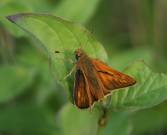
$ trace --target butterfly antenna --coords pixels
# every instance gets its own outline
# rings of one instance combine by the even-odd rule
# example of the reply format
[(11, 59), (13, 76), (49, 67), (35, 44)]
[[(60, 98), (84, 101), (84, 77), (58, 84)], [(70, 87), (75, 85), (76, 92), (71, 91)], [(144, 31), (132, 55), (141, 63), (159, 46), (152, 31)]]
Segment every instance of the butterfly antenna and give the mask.
[(84, 32), (86, 36), (86, 39), (84, 44), (81, 44), (81, 49), (83, 49), (83, 45), (86, 46), (87, 46), (87, 45), (89, 41), (89, 35), (86, 34), (88, 30), (86, 28)]
[[(75, 63), (72, 59), (68, 58), (63, 58), (57, 57), (57, 58), (62, 60), (65, 61), (70, 62), (68, 63), (74, 64)], [(55, 54), (66, 53), (64, 52), (60, 52), (62, 51), (55, 50), (54, 52)]]
[(86, 46), (90, 40), (90, 36), (92, 36), (93, 32), (94, 34), (93, 27), (89, 28), (92, 30), (87, 30), (86, 28), (85, 33), (87, 32), (87, 33), (86, 36), (87, 34), (87, 39), (85, 45)]
[(55, 50), (55, 53), (62, 53), (59, 51)]
[(54, 74), (52, 68), (52, 61), (50, 55), (48, 58), (48, 66), (50, 75), (53, 76)]

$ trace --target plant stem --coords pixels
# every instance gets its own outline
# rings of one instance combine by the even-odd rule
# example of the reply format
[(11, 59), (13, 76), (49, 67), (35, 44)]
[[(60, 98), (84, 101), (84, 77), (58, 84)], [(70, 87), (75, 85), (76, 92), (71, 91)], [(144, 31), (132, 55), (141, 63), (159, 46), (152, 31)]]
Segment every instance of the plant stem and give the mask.
[(104, 130), (107, 124), (107, 119), (108, 109), (104, 107), (103, 109), (102, 107), (102, 114), (99, 119), (98, 124), (97, 135), (103, 135), (104, 134)]
[(97, 135), (103, 135), (104, 133), (104, 127), (103, 127), (99, 125), (98, 124)]

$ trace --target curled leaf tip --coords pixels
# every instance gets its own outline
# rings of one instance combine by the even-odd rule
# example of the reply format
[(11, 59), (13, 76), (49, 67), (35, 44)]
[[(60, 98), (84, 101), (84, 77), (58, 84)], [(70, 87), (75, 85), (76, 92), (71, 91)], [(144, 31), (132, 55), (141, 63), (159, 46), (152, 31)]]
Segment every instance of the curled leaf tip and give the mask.
[(23, 15), (21, 14), (17, 14), (15, 15), (11, 15), (6, 17), (8, 20), (14, 23)]

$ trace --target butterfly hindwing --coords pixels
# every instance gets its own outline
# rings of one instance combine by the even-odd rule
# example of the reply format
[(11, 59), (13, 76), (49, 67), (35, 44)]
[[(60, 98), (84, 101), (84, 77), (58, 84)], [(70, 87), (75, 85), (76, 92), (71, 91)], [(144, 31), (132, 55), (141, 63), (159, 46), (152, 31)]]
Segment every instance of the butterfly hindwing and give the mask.
[(76, 105), (80, 108), (88, 108), (89, 106), (89, 100), (88, 95), (86, 91), (86, 82), (83, 74), (81, 70), (77, 70), (75, 74), (75, 78), (74, 91), (74, 101)]

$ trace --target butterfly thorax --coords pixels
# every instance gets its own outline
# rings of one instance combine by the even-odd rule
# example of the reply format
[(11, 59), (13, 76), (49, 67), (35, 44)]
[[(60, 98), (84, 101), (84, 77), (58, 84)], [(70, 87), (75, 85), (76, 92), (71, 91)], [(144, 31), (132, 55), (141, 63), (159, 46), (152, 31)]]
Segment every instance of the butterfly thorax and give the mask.
[(80, 70), (84, 75), (89, 82), (91, 83), (95, 90), (100, 90), (102, 88), (99, 78), (97, 76), (97, 71), (96, 71), (94, 66), (92, 62), (92, 58), (91, 58), (81, 49), (79, 49), (75, 51), (77, 62), (76, 66), (76, 70)]
[(74, 54), (75, 52), (75, 56), (78, 62), (79, 59), (87, 56), (88, 57), (84, 51), (80, 48), (76, 50), (75, 50)]
[[(79, 49), (76, 50), (75, 53), (76, 58), (77, 62), (77, 68), (80, 69), (86, 70), (84, 71), (87, 72), (93, 71), (94, 67), (94, 66), (91, 59), (83, 50), (79, 48)], [(89, 70), (90, 71), (87, 70), (88, 68)]]

